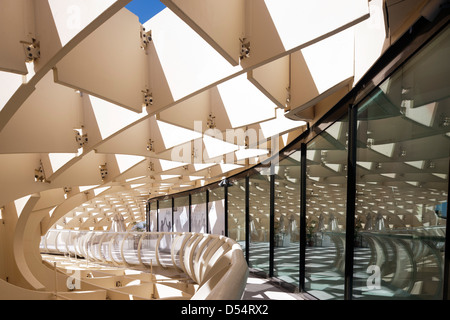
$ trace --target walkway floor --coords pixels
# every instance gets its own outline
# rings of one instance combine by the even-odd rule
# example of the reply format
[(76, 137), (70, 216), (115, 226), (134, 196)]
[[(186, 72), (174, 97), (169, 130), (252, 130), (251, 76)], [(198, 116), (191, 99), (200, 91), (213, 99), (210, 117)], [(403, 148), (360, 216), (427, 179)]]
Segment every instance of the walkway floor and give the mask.
[(250, 274), (248, 279), (246, 288), (244, 293), (243, 300), (306, 300), (301, 295), (301, 294), (289, 292), (285, 289), (272, 283), (269, 279), (260, 278)]

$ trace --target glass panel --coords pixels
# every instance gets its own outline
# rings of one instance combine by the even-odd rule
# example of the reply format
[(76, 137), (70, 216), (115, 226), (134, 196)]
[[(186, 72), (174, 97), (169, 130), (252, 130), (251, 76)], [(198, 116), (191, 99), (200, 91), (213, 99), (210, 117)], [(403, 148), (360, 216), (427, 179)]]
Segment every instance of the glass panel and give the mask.
[(274, 275), (292, 285), (299, 286), (299, 251), (300, 239), (299, 235), (300, 231), (300, 151), (297, 151), (288, 157), (282, 160), (275, 167), (275, 224), (274, 228), (275, 232), (274, 241)]
[(270, 242), (270, 175), (262, 174), (258, 172), (249, 177), (249, 194), (250, 230), (249, 259), (249, 267), (262, 271), (268, 274), (269, 270)]
[(240, 244), (245, 253), (245, 242), (246, 238), (245, 217), (245, 179), (236, 181), (232, 181), (232, 186), (228, 186), (228, 236), (233, 239)]
[(224, 227), (225, 229), (225, 210), (224, 206), (225, 202), (224, 195), (224, 187), (220, 187), (210, 190), (209, 191), (209, 198), (208, 209), (209, 225), (210, 233), (214, 234), (223, 235), (225, 234)]
[(201, 233), (207, 233), (206, 226), (206, 192), (200, 192), (198, 193), (192, 194), (191, 199), (192, 203), (191, 204), (191, 231)]
[(172, 230), (172, 198), (164, 200), (159, 201), (159, 231), (162, 232), (171, 232)]
[[(172, 220), (172, 198), (159, 201), (159, 213), (158, 217), (159, 221), (159, 232), (172, 232), (173, 221)], [(172, 238), (169, 234), (165, 234), (161, 239), (158, 248), (161, 253), (165, 253), (170, 252)]]
[(185, 197), (180, 197), (174, 198), (174, 231), (177, 232), (188, 232), (189, 230), (189, 196), (183, 196)]
[(152, 202), (148, 205), (150, 205), (150, 232), (156, 232), (157, 230), (157, 202), (155, 201), (156, 202)]
[(345, 223), (347, 187), (347, 172), (346, 167), (347, 159), (348, 117), (346, 116), (330, 126), (307, 145), (306, 216), (307, 245), (305, 256), (305, 289), (313, 295), (322, 300), (339, 299), (344, 299), (345, 237), (346, 228)]
[(448, 28), (386, 80), (358, 106), (357, 193), (357, 234), (355, 244), (354, 297), (360, 299), (442, 299), (446, 213), (446, 206), (448, 198), (448, 178), (450, 139), (450, 65), (447, 60), (450, 55), (450, 29)]

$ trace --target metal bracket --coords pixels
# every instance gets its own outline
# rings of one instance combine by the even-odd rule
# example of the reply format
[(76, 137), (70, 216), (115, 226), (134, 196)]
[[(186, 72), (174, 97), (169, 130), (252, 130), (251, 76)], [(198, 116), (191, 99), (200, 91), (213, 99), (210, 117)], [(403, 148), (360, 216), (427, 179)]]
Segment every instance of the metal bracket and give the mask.
[(23, 41), (20, 42), (24, 45), (25, 59), (26, 62), (32, 62), (40, 58), (40, 42), (36, 41), (36, 39), (32, 39), (32, 43)]
[(88, 143), (88, 138), (87, 133), (83, 134), (81, 134), (78, 130), (74, 130), (75, 132), (75, 138), (78, 145), (80, 149), (81, 148)]
[(146, 150), (152, 152), (156, 151), (154, 149), (154, 141), (151, 139), (149, 139), (147, 145), (146, 149), (148, 149)]
[(151, 30), (150, 30), (146, 32), (144, 27), (142, 25), (141, 28), (140, 34), (141, 42), (141, 48), (145, 49), (147, 46), (152, 40), (152, 34)]
[(285, 108), (288, 109), (290, 109), (291, 95), (291, 88), (289, 87), (286, 88), (287, 93), (286, 98)]
[(244, 59), (245, 58), (249, 58), (250, 56), (250, 42), (245, 38), (240, 38), (241, 45), (240, 56), (240, 60)]
[(105, 180), (107, 177), (108, 173), (107, 164), (105, 163), (104, 165), (100, 165), (99, 167), (102, 180)]
[(212, 129), (214, 129), (216, 127), (215, 120), (215, 116), (211, 115), (213, 114), (211, 112), (208, 117), (207, 124), (207, 128)]
[(144, 95), (143, 99), (144, 103), (144, 105), (148, 107), (149, 106), (153, 104), (153, 97), (151, 92), (147, 89), (146, 90), (142, 90), (142, 91)]
[(40, 161), (40, 165), (39, 168), (35, 169), (34, 178), (36, 183), (37, 182), (43, 182), (41, 183), (50, 182), (46, 180), (46, 178), (42, 163), (42, 161)]

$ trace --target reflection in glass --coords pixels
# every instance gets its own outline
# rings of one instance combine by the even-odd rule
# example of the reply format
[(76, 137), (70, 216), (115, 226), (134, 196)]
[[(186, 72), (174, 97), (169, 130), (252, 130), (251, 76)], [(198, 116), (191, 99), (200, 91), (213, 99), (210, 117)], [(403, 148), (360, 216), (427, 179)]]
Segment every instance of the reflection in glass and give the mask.
[(210, 233), (214, 234), (223, 235), (225, 234), (225, 210), (224, 206), (225, 204), (225, 200), (224, 187), (219, 187), (209, 190), (208, 215), (209, 221), (209, 225)]
[(184, 197), (180, 197), (174, 198), (174, 210), (173, 214), (174, 218), (173, 226), (174, 228), (174, 232), (188, 232), (189, 230), (189, 196), (182, 196)]
[(298, 287), (299, 285), (299, 260), (300, 228), (300, 151), (297, 151), (279, 162), (275, 167), (275, 194), (274, 199), (275, 203), (274, 248), (274, 276)]
[(159, 231), (162, 232), (171, 232), (172, 230), (172, 198), (164, 200), (159, 201), (159, 216), (158, 214), (159, 222)]
[[(172, 228), (173, 224), (172, 219), (172, 198), (159, 201), (159, 212), (158, 216), (159, 222), (159, 232), (172, 232)], [(171, 237), (168, 235), (164, 235), (161, 240), (159, 247), (162, 252), (169, 252), (171, 245)]]
[(149, 203), (150, 209), (149, 215), (150, 217), (149, 227), (150, 232), (156, 232), (157, 230), (157, 202), (155, 201)]
[(250, 223), (249, 230), (250, 234), (249, 253), (249, 266), (254, 269), (269, 274), (270, 240), (270, 175), (258, 172), (249, 177), (249, 191), (250, 195), (249, 200)]
[(450, 29), (448, 28), (370, 94), (358, 107), (357, 194), (357, 236), (355, 240), (354, 297), (360, 299), (394, 298), (399, 299), (442, 299), (446, 210), (448, 195), (448, 177), (450, 141), (450, 123), (448, 119), (450, 107), (450, 66), (448, 58), (450, 54)]
[(206, 192), (199, 192), (191, 195), (191, 231), (201, 233), (207, 233), (206, 226)]
[(306, 213), (306, 228), (305, 281), (306, 290), (318, 298), (323, 300), (344, 298), (345, 238), (346, 225), (345, 227), (347, 184), (347, 170), (348, 118), (346, 116), (331, 125), (318, 136), (308, 143), (307, 148)]
[(245, 241), (246, 237), (245, 220), (245, 179), (235, 181), (231, 181), (233, 185), (228, 187), (228, 236), (233, 239), (240, 244), (245, 253)]

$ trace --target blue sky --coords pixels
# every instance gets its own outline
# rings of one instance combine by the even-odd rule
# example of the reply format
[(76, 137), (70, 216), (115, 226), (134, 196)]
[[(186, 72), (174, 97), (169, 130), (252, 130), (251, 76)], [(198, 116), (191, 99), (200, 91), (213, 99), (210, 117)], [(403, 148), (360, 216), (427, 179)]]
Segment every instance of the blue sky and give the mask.
[(138, 16), (141, 24), (146, 22), (152, 17), (156, 14), (163, 10), (166, 7), (158, 0), (133, 0), (125, 7), (129, 10)]

